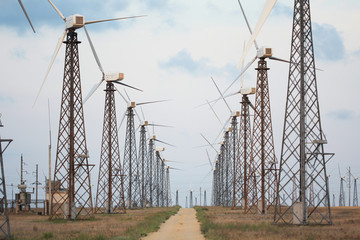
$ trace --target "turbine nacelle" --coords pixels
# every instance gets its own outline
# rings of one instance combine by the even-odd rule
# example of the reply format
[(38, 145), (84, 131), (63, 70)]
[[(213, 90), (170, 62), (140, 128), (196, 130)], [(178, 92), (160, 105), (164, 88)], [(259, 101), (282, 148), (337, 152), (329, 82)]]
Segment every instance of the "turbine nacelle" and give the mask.
[(136, 106), (136, 102), (130, 102), (128, 107), (131, 108), (135, 108)]
[(256, 88), (254, 87), (248, 87), (246, 88), (242, 88), (240, 89), (240, 93), (243, 95), (252, 95), (256, 93)]
[(155, 148), (155, 151), (158, 152), (165, 151), (165, 148), (163, 147), (159, 148)]
[(79, 14), (76, 14), (68, 17), (66, 17), (65, 21), (66, 25), (66, 29), (77, 29), (82, 28), (85, 24), (85, 18), (84, 16)]
[(234, 111), (236, 112), (232, 112), (232, 117), (237, 117), (241, 116), (241, 112), (239, 111)]
[(268, 58), (272, 57), (272, 48), (262, 47), (258, 49), (257, 52), (257, 58)]
[(105, 74), (104, 79), (107, 83), (108, 82), (120, 81), (124, 79), (124, 74), (122, 73), (107, 73), (109, 74)]

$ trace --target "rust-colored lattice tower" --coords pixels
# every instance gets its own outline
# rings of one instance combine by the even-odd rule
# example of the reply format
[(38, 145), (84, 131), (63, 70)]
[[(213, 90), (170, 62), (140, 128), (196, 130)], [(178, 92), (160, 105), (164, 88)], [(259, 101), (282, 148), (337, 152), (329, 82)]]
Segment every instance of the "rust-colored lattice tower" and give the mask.
[(268, 72), (267, 64), (264, 58), (260, 58), (256, 69), (258, 73), (257, 80), (255, 100), (254, 119), (250, 162), (251, 168), (248, 184), (248, 192), (252, 192), (253, 196), (252, 198), (248, 198), (248, 205), (246, 211), (249, 212), (265, 214), (270, 208), (274, 209), (275, 202), (276, 182), (276, 163), (273, 139), (269, 91), (268, 79), (267, 70)]
[(51, 218), (57, 217), (69, 219), (74, 219), (90, 217), (93, 215), (93, 209), (90, 179), (90, 166), (88, 163), (88, 153), (86, 143), (82, 98), (80, 75), (78, 44), (80, 43), (77, 38), (77, 34), (74, 29), (68, 29), (66, 41), (64, 42), (66, 45), (64, 74), (58, 138), (57, 151), (54, 175), (54, 184), (52, 194), (53, 203), (52, 206)]
[[(299, 224), (332, 224), (329, 196), (329, 187), (327, 181), (326, 168), (326, 164), (333, 154), (325, 153), (324, 146), (327, 142), (324, 136), (321, 125), (316, 76), (312, 35), (310, 4), (310, 0), (294, 0), (294, 6), (293, 25), (287, 95), (280, 165), (279, 180), (277, 190), (277, 196), (274, 223)], [(309, 190), (313, 186), (315, 197), (320, 199), (314, 206), (311, 204)], [(280, 201), (280, 196), (285, 196), (284, 201)], [(298, 194), (292, 195), (293, 191), (297, 191)], [(291, 198), (296, 195), (296, 199)]]
[(120, 157), (116, 113), (114, 92), (115, 88), (113, 82), (107, 82), (106, 88), (104, 116), (101, 151), (99, 171), (95, 209), (95, 213), (117, 213), (125, 211), (125, 206), (123, 186), (123, 178)]
[(242, 207), (243, 209), (247, 209), (248, 197), (248, 192), (247, 188), (248, 184), (249, 168), (251, 148), (251, 135), (250, 112), (250, 102), (247, 94), (242, 96), (241, 109), (239, 128), (239, 156), (235, 164), (234, 179), (234, 184), (233, 201), (232, 206), (233, 208)]
[(138, 165), (138, 161), (136, 149), (135, 129), (134, 120), (134, 113), (135, 103), (131, 102), (129, 107), (127, 109), (126, 116), (127, 114), (126, 136), (125, 140), (124, 157), (123, 161), (124, 175), (124, 185), (125, 201), (127, 208), (138, 208), (141, 206), (140, 201), (141, 201), (140, 186), (140, 177)]

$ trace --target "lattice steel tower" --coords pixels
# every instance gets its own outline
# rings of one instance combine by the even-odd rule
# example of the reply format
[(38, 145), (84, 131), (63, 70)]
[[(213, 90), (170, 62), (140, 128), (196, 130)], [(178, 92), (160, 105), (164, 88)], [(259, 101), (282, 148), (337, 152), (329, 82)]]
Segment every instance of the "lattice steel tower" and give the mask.
[[(310, 0), (295, 0), (294, 9), (290, 64), (283, 136), (282, 144), (279, 179), (277, 193), (276, 208), (274, 218), (274, 223), (300, 224), (332, 224), (329, 196), (329, 187), (326, 180), (326, 163), (333, 154), (325, 153), (323, 145), (327, 143), (322, 130), (321, 124), (315, 68), (311, 23), (310, 6)], [(311, 184), (314, 184), (314, 188), (317, 196), (320, 196), (320, 201), (314, 206), (309, 207), (309, 192)], [(299, 192), (296, 201), (291, 202), (292, 188), (293, 182)], [(280, 205), (280, 197), (285, 194), (286, 202), (286, 206)], [(327, 197), (327, 206), (322, 208), (318, 207), (323, 205)]]
[(239, 157), (235, 163), (234, 180), (234, 187), (232, 208), (243, 207), (243, 209), (247, 209), (248, 205), (248, 186), (250, 165), (251, 147), (251, 135), (250, 112), (250, 108), (251, 104), (247, 94), (244, 94), (242, 97), (239, 130)]
[(149, 203), (150, 207), (153, 207), (155, 204), (155, 195), (154, 197), (155, 192), (155, 188), (156, 172), (156, 160), (154, 155), (155, 149), (154, 140), (155, 136), (153, 136), (153, 137), (149, 139), (148, 156), (148, 163), (149, 163), (148, 167), (149, 187), (149, 191), (148, 195)]
[(78, 45), (79, 43), (75, 29), (68, 29), (66, 43), (65, 61), (63, 85), (58, 138), (57, 151), (54, 175), (54, 181), (55, 185), (51, 195), (53, 200), (51, 218), (58, 217), (70, 219), (89, 217), (93, 216), (93, 209), (90, 178), (90, 166), (88, 163), (88, 153), (86, 143), (82, 98), (80, 75)]
[(95, 209), (95, 212), (100, 213), (116, 213), (125, 211), (125, 205), (123, 183), (123, 176), (120, 159), (119, 143), (118, 138), (117, 124), (114, 92), (115, 88), (113, 83), (110, 80), (106, 85), (106, 90), (103, 129), (101, 151), (99, 171)]
[(136, 106), (135, 102), (131, 102), (127, 109), (127, 119), (126, 132), (125, 145), (123, 165), (124, 171), (124, 182), (125, 202), (127, 207), (131, 209), (132, 208), (138, 208), (141, 206), (140, 181), (140, 176), (138, 166), (138, 161), (136, 149), (135, 129), (134, 122), (134, 110), (133, 110)]
[(265, 214), (267, 210), (275, 205), (276, 181), (276, 163), (274, 147), (271, 114), (269, 90), (267, 70), (269, 70), (265, 58), (260, 58), (258, 64), (257, 73), (258, 71), (257, 80), (255, 101), (254, 118), (251, 154), (251, 161), (252, 167), (250, 174), (250, 178), (248, 192), (253, 192), (253, 198), (249, 198), (248, 207), (246, 211), (251, 212)]
[(355, 207), (359, 206), (358, 201), (357, 185), (357, 179), (359, 178), (354, 178), (354, 185), (353, 200), (353, 205), (354, 207), (357, 206)]
[(146, 128), (145, 128), (148, 124), (147, 120), (140, 126), (140, 132), (139, 153), (139, 159), (138, 161), (140, 165), (140, 180), (141, 184), (140, 195), (141, 193), (140, 200), (141, 198), (140, 205), (141, 207), (145, 207), (149, 202), (148, 195), (149, 197), (149, 185), (150, 187), (149, 180), (149, 167), (147, 150), (146, 133)]
[(166, 203), (166, 207), (168, 207), (172, 205), (171, 191), (170, 182), (170, 175), (169, 171), (170, 167), (168, 165), (166, 168), (166, 183), (165, 187), (166, 187), (165, 199)]
[[(4, 169), (3, 154), (9, 145), (13, 140), (11, 139), (2, 139), (0, 135), (0, 163), (1, 167), (0, 186), (0, 229), (2, 233), (1, 235), (6, 239), (10, 239), (11, 237), (10, 229), (10, 225), (8, 213), (8, 206), (7, 201), (6, 186)], [(4, 126), (2, 124), (1, 121), (1, 113), (0, 115), (0, 128)], [(3, 148), (2, 143), (7, 143), (3, 150)]]

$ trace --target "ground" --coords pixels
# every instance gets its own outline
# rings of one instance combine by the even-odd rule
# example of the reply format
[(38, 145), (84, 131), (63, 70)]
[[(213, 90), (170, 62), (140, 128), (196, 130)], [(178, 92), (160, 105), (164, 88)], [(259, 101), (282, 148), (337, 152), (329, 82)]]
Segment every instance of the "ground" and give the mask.
[(173, 216), (160, 226), (160, 228), (157, 232), (151, 233), (146, 237), (141, 240), (170, 240), (168, 239), (175, 240), (205, 240), (204, 236), (201, 233), (200, 229), (200, 225), (196, 217), (196, 212), (194, 208), (181, 208), (177, 214)]
[(154, 208), (134, 210), (129, 210), (124, 214), (113, 214), (109, 215), (105, 214), (96, 214), (93, 219), (86, 220), (68, 221), (63, 219), (53, 220), (49, 220), (47, 216), (43, 216), (34, 214), (21, 214), (17, 215), (13, 214), (9, 215), (10, 221), (11, 233), (15, 240), (42, 239), (61, 239), (65, 240), (74, 239), (90, 239), (94, 240), (107, 239), (139, 239), (141, 235), (145, 237), (147, 232), (157, 231), (160, 224), (177, 212), (178, 208), (175, 207), (171, 208)]
[(261, 215), (253, 214), (243, 214), (242, 210), (231, 210), (231, 208), (217, 207), (209, 207), (203, 208), (199, 207), (197, 213), (202, 223), (201, 228), (205, 235), (206, 239), (211, 239), (222, 240), (229, 239), (234, 240), (239, 239), (243, 240), (250, 239), (262, 240), (301, 239), (307, 240), (324, 239), (328, 240), (333, 239), (360, 239), (360, 207), (337, 207), (331, 208), (332, 217), (333, 221), (333, 225), (314, 225), (306, 226), (280, 225), (273, 225), (274, 214)]

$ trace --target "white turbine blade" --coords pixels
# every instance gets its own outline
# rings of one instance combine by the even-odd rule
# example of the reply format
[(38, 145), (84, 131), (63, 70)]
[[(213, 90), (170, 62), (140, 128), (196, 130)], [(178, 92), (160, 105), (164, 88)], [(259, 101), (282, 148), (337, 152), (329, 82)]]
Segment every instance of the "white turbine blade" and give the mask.
[(213, 168), (213, 163), (212, 165), (211, 160), (208, 152), (206, 148), (206, 150), (207, 156), (212, 170)]
[[(239, 5), (240, 7), (245, 20), (251, 36), (253, 33), (247, 18), (241, 3), (240, 0), (238, 0)], [(254, 42), (254, 44), (257, 51), (259, 48), (257, 43), (255, 39)], [(245, 49), (245, 46), (244, 47)]]
[(215, 137), (215, 142), (217, 142), (220, 136), (224, 133), (225, 127), (226, 126), (227, 126), (230, 121), (230, 118), (228, 118), (228, 119), (223, 126), (223, 127), (216, 138)]
[(95, 59), (100, 70), (103, 74), (103, 75), (105, 74), (100, 61), (97, 54), (92, 42), (92, 41), (85, 26), (84, 25), (84, 29), (88, 40), (93, 53)]
[(126, 90), (127, 89), (123, 89), (129, 101), (130, 103), (131, 101), (131, 100)]
[(206, 100), (210, 108), (218, 120), (221, 126), (224, 124), (222, 122), (212, 107), (210, 103)]
[(91, 97), (101, 84), (103, 83), (104, 79), (102, 79), (99, 83), (95, 84), (90, 91), (83, 100), (83, 104), (85, 104), (87, 100)]
[(129, 103), (126, 99), (116, 87), (115, 86), (115, 90), (119, 93), (122, 98), (126, 103), (126, 104), (130, 104)]
[(118, 132), (119, 132), (123, 122), (126, 116), (127, 111), (125, 111), (125, 112), (120, 123), (118, 128)]
[(39, 91), (34, 102), (33, 107), (34, 107), (40, 94), (43, 87), (45, 83), (49, 73), (55, 60), (58, 53), (61, 47), (61, 45), (65, 37), (67, 30), (65, 30), (63, 34), (59, 39), (58, 43), (55, 50), (51, 61), (46, 74), (44, 79), (42, 83)]
[(66, 19), (62, 13), (60, 11), (51, 1), (52, 0), (48, 0), (48, 1), (53, 7), (59, 15), (65, 22), (66, 20)]
[(255, 61), (257, 58), (256, 56), (254, 59), (249, 62), (241, 72), (229, 86), (223, 93), (224, 94), (228, 91), (237, 80), (242, 76)]
[(142, 116), (145, 122), (146, 117), (145, 119), (145, 115), (142, 107), (140, 107), (140, 108), (142, 115)]
[(89, 24), (104, 22), (108, 21), (121, 20), (130, 19), (135, 18), (144, 17), (147, 15), (142, 15), (138, 16), (124, 17), (119, 18), (107, 19), (101, 20), (89, 21), (85, 23), (86, 25)]
[(36, 33), (34, 28), (26, 11), (25, 8), (22, 3), (21, 0), (18, 0), (19, 3), (28, 21), (34, 33)]
[(135, 108), (134, 109), (135, 115), (136, 115), (141, 125), (142, 119), (141, 121), (140, 117)]
[(251, 37), (249, 41), (241, 58), (240, 62), (242, 62), (243, 61), (254, 42), (256, 38), (261, 30), (262, 27), (267, 19), (277, 0), (266, 0), (266, 2), (262, 12), (255, 27)]
[[(244, 77), (244, 73), (241, 77), (241, 88), (243, 88)], [(241, 71), (243, 71), (244, 67), (244, 61), (240, 62)], [(244, 40), (243, 49), (243, 53), (245, 50), (245, 46), (246, 42)]]
[(218, 155), (218, 151), (214, 148), (213, 144), (212, 144), (207, 140), (209, 139), (205, 139), (207, 138), (202, 134), (200, 132), (200, 134), (204, 139), (214, 150)]
[(232, 112), (232, 111), (224, 97), (216, 83), (214, 79), (213, 78), (212, 76), (211, 78), (219, 93), (221, 97), (225, 103), (230, 112), (231, 114)]

